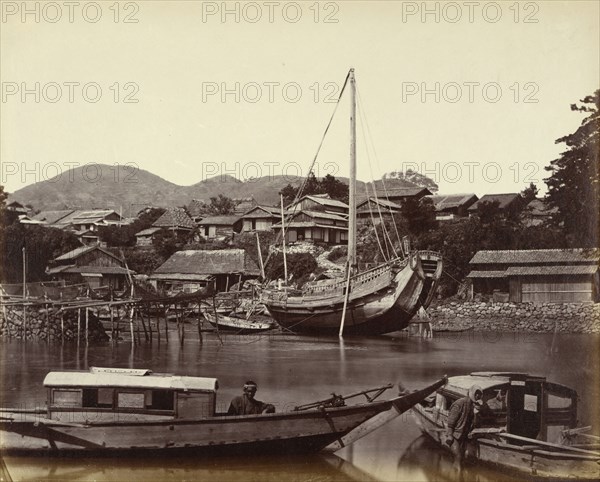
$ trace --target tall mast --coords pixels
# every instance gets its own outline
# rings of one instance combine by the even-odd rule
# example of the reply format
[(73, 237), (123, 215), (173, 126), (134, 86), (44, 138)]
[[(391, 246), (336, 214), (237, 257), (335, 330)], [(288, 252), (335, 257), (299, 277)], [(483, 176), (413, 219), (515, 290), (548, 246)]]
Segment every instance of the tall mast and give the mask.
[(351, 111), (350, 136), (351, 140), (350, 145), (350, 168), (349, 191), (349, 219), (348, 242), (348, 267), (352, 272), (355, 268), (356, 262), (356, 201), (355, 197), (356, 189), (356, 91), (354, 73), (354, 69), (350, 68), (349, 76), (351, 97)]

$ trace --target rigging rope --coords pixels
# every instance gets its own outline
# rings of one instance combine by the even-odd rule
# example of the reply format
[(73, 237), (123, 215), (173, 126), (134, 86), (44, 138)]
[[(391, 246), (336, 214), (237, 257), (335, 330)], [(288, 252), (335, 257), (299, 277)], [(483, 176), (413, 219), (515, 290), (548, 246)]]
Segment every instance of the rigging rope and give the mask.
[[(313, 169), (329, 129), (333, 121), (349, 79), (350, 71), (349, 71), (346, 77), (338, 98), (336, 102), (335, 107), (328, 123), (325, 129), (316, 152), (308, 170), (308, 174), (304, 179), (294, 198), (293, 202), (290, 204), (294, 205), (300, 198), (308, 180), (308, 178)], [(283, 236), (280, 230), (276, 238), (275, 243), (278, 244), (281, 238), (286, 234), (287, 230), (286, 226), (282, 226), (283, 230)], [(264, 264), (267, 265), (273, 252), (270, 252)], [(296, 210), (294, 207), (294, 211), (289, 216), (290, 220), (294, 215)]]
[[(372, 141), (372, 137), (368, 120), (365, 111), (363, 107), (363, 103), (358, 86), (356, 87), (357, 94), (359, 110), (363, 118), (369, 138), (371, 141), (373, 151), (376, 163), (379, 166), (378, 158), (374, 143)], [(401, 239), (394, 216), (391, 206), (388, 205), (388, 207), (400, 249), (403, 256), (406, 257), (407, 253), (405, 253), (403, 247)], [(386, 199), (389, 201), (389, 195), (385, 183), (385, 179), (382, 175), (382, 186), (383, 186)], [(373, 189), (376, 197), (377, 197), (375, 184), (373, 181)]]
[[(387, 247), (389, 242), (389, 246), (390, 246), (395, 258), (397, 258), (398, 254), (396, 250), (389, 234), (386, 229), (385, 222), (377, 194), (371, 162), (371, 157), (369, 151), (369, 144), (366, 137), (363, 123), (360, 123), (361, 131), (366, 149), (367, 158), (372, 181), (375, 200), (381, 223), (383, 236), (386, 247), (386, 251), (388, 251), (388, 256), (391, 260), (391, 256)], [(359, 95), (359, 101), (358, 105), (359, 114), (366, 125), (366, 117), (362, 108), (362, 102)], [(390, 206), (390, 211), (392, 222), (395, 222), (392, 215)], [(370, 198), (367, 199), (370, 206)]]

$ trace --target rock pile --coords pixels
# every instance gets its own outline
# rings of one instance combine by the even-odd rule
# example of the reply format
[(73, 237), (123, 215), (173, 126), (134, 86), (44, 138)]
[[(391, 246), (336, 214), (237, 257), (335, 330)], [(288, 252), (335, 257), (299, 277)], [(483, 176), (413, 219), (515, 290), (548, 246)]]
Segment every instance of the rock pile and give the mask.
[(584, 303), (519, 303), (511, 302), (503, 303), (451, 301), (428, 307), (427, 312), (431, 318), (433, 330), (462, 330), (471, 328), (482, 331), (554, 332), (556, 330), (561, 333), (600, 333), (600, 304)]
[[(4, 306), (0, 311), (0, 339), (16, 339), (57, 341), (61, 340), (68, 341), (77, 339), (77, 322), (78, 316), (76, 310), (66, 311), (61, 315), (55, 307), (34, 306), (26, 308), (26, 321), (24, 327), (23, 307), (10, 306)], [(108, 341), (108, 337), (102, 325), (96, 316), (90, 310), (88, 322), (88, 342)], [(85, 340), (85, 310), (82, 310), (80, 325), (80, 340)]]

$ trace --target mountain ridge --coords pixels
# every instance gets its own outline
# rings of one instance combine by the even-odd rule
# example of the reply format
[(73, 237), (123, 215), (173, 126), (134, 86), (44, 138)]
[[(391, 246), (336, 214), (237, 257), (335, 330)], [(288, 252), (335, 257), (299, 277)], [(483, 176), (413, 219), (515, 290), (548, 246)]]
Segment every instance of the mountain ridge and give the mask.
[[(125, 216), (132, 216), (145, 206), (166, 207), (187, 205), (194, 199), (202, 199), (207, 201), (212, 197), (222, 194), (232, 198), (242, 198), (253, 197), (260, 204), (275, 205), (279, 199), (279, 191), (288, 184), (298, 184), (301, 179), (296, 176), (272, 175), (242, 181), (230, 175), (220, 175), (200, 181), (188, 186), (180, 186), (146, 170), (126, 165), (110, 165), (98, 163), (73, 168), (61, 173), (53, 178), (28, 185), (9, 195), (9, 200), (31, 205), (35, 210), (81, 209), (106, 208), (121, 210)], [(386, 179), (386, 187), (415, 187), (415, 184), (403, 179)], [(365, 192), (365, 183), (357, 180), (357, 192)], [(338, 177), (340, 181), (347, 183), (349, 179)]]

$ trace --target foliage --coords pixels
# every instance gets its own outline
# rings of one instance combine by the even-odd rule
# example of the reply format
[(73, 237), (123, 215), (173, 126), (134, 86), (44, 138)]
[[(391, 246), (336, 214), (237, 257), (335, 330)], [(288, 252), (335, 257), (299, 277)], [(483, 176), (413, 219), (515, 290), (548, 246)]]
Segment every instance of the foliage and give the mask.
[(418, 235), (435, 228), (437, 223), (435, 217), (435, 208), (430, 197), (425, 197), (418, 199), (410, 197), (403, 201), (401, 208), (401, 212), (402, 216), (406, 222), (408, 230), (412, 235)]
[(522, 199), (522, 205), (523, 207), (527, 206), (530, 202), (537, 198), (538, 192), (539, 194), (539, 190), (537, 187), (534, 183), (530, 183), (530, 185), (522, 191), (521, 191), (520, 195)]
[(557, 208), (558, 212), (553, 217), (553, 222), (556, 227), (561, 227), (570, 247), (598, 247), (599, 237), (600, 173), (599, 149), (600, 127), (600, 89), (581, 100), (582, 105), (571, 104), (572, 111), (589, 113), (575, 132), (560, 138), (554, 142), (566, 144), (567, 148), (558, 159), (553, 160), (546, 170), (550, 172), (550, 177), (544, 180), (548, 186), (547, 201), (549, 206)]
[(76, 236), (68, 231), (36, 225), (23, 225), (18, 222), (0, 229), (2, 233), (0, 267), (2, 268), (0, 272), (2, 281), (8, 283), (15, 283), (22, 282), (22, 247), (26, 248), (27, 262), (26, 277), (28, 282), (41, 281), (47, 279), (45, 270), (50, 260), (69, 251), (81, 246)]
[[(317, 270), (318, 266), (317, 262), (314, 256), (309, 253), (291, 253), (286, 256), (288, 271), (288, 276), (290, 280), (295, 280), (306, 279), (309, 275)], [(273, 280), (284, 278), (284, 272), (283, 255), (280, 251), (275, 256), (271, 256), (265, 270), (266, 277)]]
[(277, 233), (270, 231), (257, 231), (253, 233), (243, 233), (236, 235), (233, 241), (233, 247), (237, 248), (244, 249), (249, 258), (253, 260), (260, 269), (260, 263), (256, 236), (258, 235), (260, 242), (261, 251), (263, 262), (265, 262), (267, 258), (269, 247), (275, 243), (277, 237)]
[(166, 210), (162, 208), (150, 208), (141, 212), (135, 220), (130, 224), (120, 225), (101, 226), (98, 231), (100, 240), (106, 243), (110, 247), (128, 247), (135, 246), (136, 242), (136, 238), (135, 234), (145, 229), (151, 228), (153, 224)]
[[(281, 189), (279, 193), (283, 196), (284, 202), (287, 205), (291, 203), (297, 198), (305, 195), (324, 194), (328, 194), (330, 198), (338, 200), (347, 203), (349, 198), (348, 185), (337, 179), (329, 173), (319, 181), (311, 170), (308, 176), (303, 187), (301, 186), (296, 187), (290, 184)], [(300, 192), (301, 187), (302, 191)]]
[(393, 171), (384, 175), (383, 178), (385, 180), (393, 179), (391, 180), (401, 180), (406, 181), (411, 184), (429, 189), (433, 193), (438, 192), (439, 188), (435, 181), (428, 177), (409, 168), (406, 172), (398, 171)]
[[(153, 250), (142, 250), (135, 248), (125, 248), (122, 252), (129, 268), (139, 274), (150, 274), (166, 261), (166, 259)], [(119, 256), (121, 255), (121, 250), (115, 253)]]
[(181, 250), (186, 243), (186, 240), (181, 237), (178, 237), (173, 231), (162, 229), (161, 231), (157, 232), (153, 239), (153, 245), (155, 250), (158, 255), (166, 260), (177, 251)]
[(218, 197), (210, 197), (210, 203), (208, 207), (208, 214), (213, 215), (226, 215), (233, 214), (235, 210), (237, 203), (230, 198), (219, 193)]

